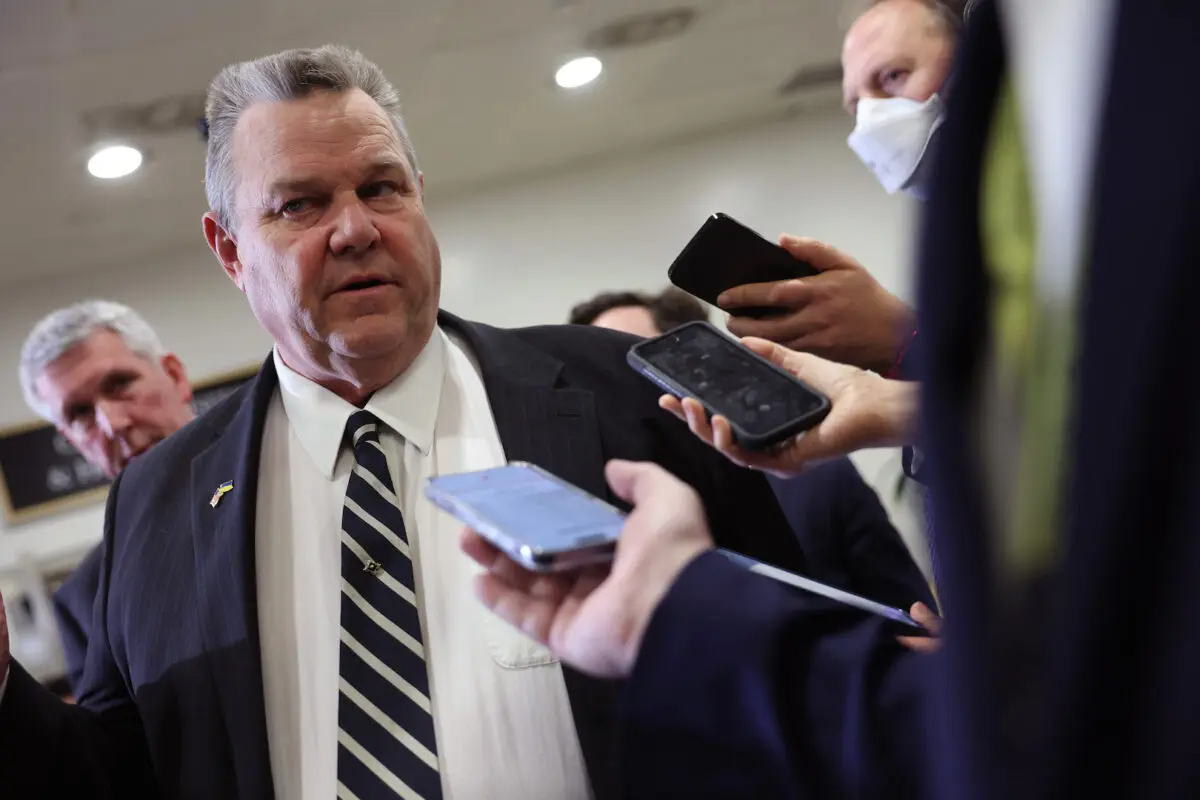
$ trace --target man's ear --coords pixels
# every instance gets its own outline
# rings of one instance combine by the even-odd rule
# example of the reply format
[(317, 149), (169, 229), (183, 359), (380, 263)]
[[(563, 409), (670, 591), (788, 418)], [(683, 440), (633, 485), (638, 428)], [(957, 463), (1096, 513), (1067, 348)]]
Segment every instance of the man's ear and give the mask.
[(420, 193), (423, 199), (424, 193), (424, 177), (423, 172), (418, 172), (417, 179), (418, 184)]
[(240, 290), (245, 291), (242, 274), (242, 264), (239, 259), (237, 243), (218, 221), (216, 215), (210, 211), (203, 216), (203, 226), (205, 238), (210, 248), (221, 264), (225, 272)]
[(189, 404), (193, 399), (193, 391), (184, 366), (179, 358), (174, 353), (166, 353), (159, 361), (165, 374), (169, 377), (179, 393), (181, 401)]

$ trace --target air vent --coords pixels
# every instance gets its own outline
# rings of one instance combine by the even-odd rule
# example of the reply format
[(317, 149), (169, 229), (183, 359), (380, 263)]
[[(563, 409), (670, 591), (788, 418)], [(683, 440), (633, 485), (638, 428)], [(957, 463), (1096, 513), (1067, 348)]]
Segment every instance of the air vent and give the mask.
[(825, 89), (835, 85), (840, 86), (842, 79), (842, 69), (840, 63), (835, 62), (829, 64), (804, 67), (799, 70), (779, 88), (779, 94), (786, 96), (817, 89)]
[(143, 104), (101, 107), (83, 112), (81, 120), (85, 130), (91, 139), (107, 137), (133, 137), (143, 135), (157, 135), (196, 130), (198, 122), (204, 118), (205, 95), (201, 93), (165, 97)]
[(681, 35), (693, 23), (697, 13), (691, 8), (678, 8), (670, 10), (634, 15), (614, 21), (596, 29), (587, 35), (583, 44), (590, 50), (599, 51), (633, 47), (663, 40)]

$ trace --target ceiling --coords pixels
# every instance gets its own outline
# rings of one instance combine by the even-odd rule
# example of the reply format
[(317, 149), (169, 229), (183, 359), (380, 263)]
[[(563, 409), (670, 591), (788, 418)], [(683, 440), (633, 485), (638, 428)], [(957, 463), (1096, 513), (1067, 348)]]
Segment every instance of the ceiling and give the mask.
[[(143, 168), (125, 180), (97, 181), (84, 168), (98, 136), (89, 120), (113, 106), (145, 105), (168, 97), (198, 97), (222, 65), (286, 48), (336, 42), (356, 47), (378, 63), (398, 87), (432, 200), (476, 186), (711, 130), (783, 115), (801, 101), (778, 92), (799, 69), (836, 62), (841, 40), (837, 0), (336, 0), (0, 0), (0, 175), (7, 190), (0, 202), (0, 281), (24, 280), (59, 272), (130, 264), (200, 240), (199, 217), (206, 208), (202, 184), (204, 148), (197, 131), (184, 128), (122, 137), (147, 153)], [(625, 16), (684, 6), (697, 14), (682, 36), (601, 54), (605, 69), (598, 82), (573, 92), (562, 91), (552, 82), (555, 68), (581, 51), (588, 31)], [(836, 97), (836, 86), (815, 92)]]

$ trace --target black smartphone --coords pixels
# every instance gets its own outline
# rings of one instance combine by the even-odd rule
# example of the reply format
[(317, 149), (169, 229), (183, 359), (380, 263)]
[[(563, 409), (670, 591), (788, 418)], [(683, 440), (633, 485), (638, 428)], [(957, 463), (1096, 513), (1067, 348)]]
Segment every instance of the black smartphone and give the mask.
[[(734, 287), (748, 284), (776, 282), (815, 275), (818, 271), (809, 264), (794, 257), (783, 248), (767, 240), (751, 229), (722, 213), (716, 213), (709, 217), (671, 265), (668, 272), (669, 280), (677, 287), (716, 307), (719, 295)], [(735, 310), (738, 316), (763, 317), (780, 313), (778, 309), (762, 308), (744, 308)]]
[(814, 426), (828, 414), (831, 404), (827, 397), (705, 322), (691, 322), (658, 337), (635, 344), (626, 357), (632, 367), (671, 394), (679, 398), (692, 397), (702, 404), (710, 416), (718, 414), (727, 418), (738, 443), (746, 449), (759, 450), (768, 448)]

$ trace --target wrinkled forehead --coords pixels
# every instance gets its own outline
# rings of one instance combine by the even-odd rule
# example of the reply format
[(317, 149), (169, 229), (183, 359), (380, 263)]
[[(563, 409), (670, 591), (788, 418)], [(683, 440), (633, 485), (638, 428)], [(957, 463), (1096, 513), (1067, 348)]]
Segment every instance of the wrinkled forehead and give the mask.
[(35, 381), (40, 396), (47, 400), (54, 396), (68, 398), (97, 391), (105, 378), (114, 373), (121, 372), (145, 373), (160, 367), (153, 360), (133, 351), (119, 334), (106, 328), (101, 328), (94, 331), (86, 338), (67, 349), (57, 358), (46, 366)]
[(235, 131), (233, 152), (239, 185), (260, 188), (277, 180), (294, 178), (297, 172), (334, 174), (352, 170), (355, 166), (392, 160), (406, 163), (403, 147), (388, 114), (364, 92), (356, 89), (342, 92), (319, 91), (300, 99), (257, 103), (246, 109), (239, 119)]

